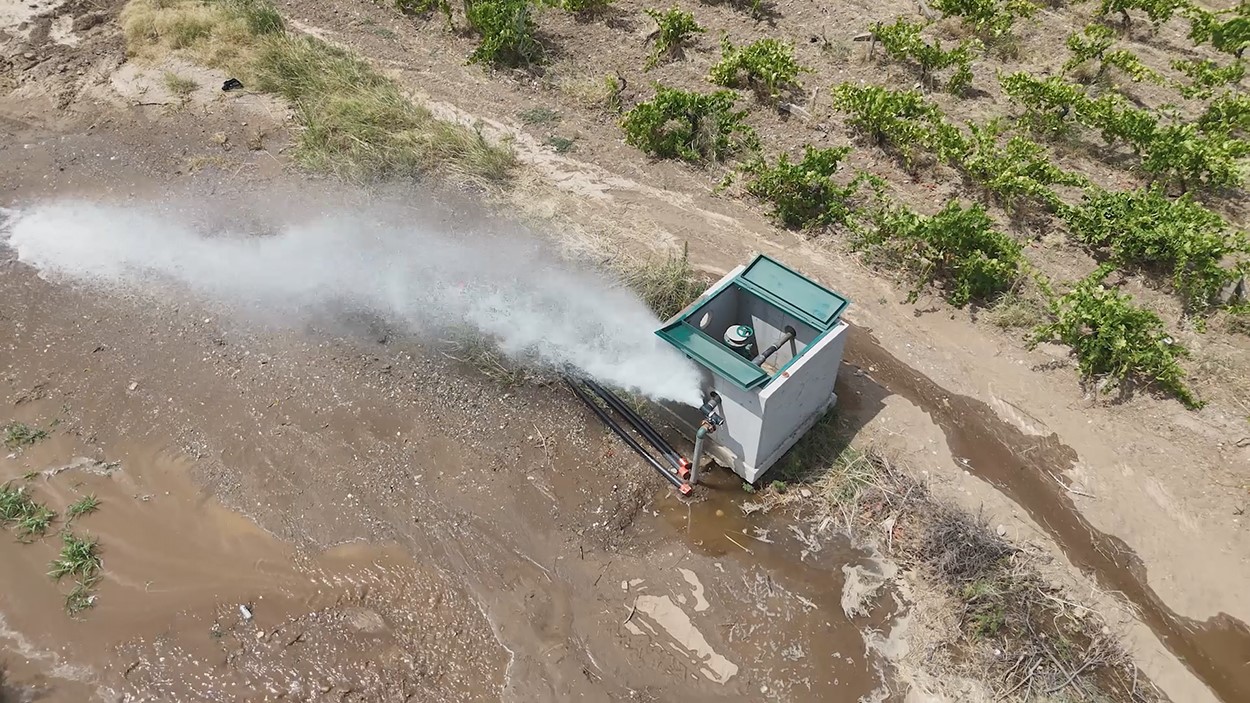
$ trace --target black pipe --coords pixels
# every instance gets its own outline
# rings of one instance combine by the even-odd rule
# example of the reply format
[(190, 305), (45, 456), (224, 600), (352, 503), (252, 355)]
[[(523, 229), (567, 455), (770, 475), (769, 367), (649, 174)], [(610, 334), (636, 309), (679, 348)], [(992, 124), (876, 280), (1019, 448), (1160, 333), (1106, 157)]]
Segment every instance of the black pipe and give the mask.
[(795, 338), (796, 333), (793, 327), (785, 326), (783, 336), (774, 344), (763, 351), (752, 360), (752, 363), (758, 366), (763, 364), (768, 358), (779, 350), (782, 346)]
[(628, 423), (661, 454), (665, 457), (675, 470), (680, 470), (682, 466), (682, 458), (674, 448), (644, 419), (640, 416), (620, 398), (595, 382), (585, 378), (582, 382), (606, 403), (624, 417)]
[(598, 405), (569, 379), (565, 377), (565, 382), (576, 395), (616, 434), (632, 448), (672, 485), (680, 490), (684, 485), (680, 479), (669, 472), (614, 420), (609, 416), (605, 410)]

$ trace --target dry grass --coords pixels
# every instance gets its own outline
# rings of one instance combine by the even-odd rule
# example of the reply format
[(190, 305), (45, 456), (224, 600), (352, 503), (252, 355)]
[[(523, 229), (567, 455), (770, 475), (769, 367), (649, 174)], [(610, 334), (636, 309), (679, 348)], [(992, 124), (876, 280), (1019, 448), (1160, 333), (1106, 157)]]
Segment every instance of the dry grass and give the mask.
[(1002, 296), (980, 314), (983, 318), (998, 328), (1006, 330), (1032, 329), (1048, 321), (1048, 314), (1046, 304), (1042, 297), (1034, 291), (1013, 291)]
[(784, 489), (770, 488), (746, 506), (750, 511), (814, 500), (817, 523), (836, 522), (857, 539), (876, 541), (885, 554), (909, 567), (925, 586), (946, 596), (952, 610), (941, 642), (933, 646), (927, 667), (982, 681), (996, 690), (997, 700), (1020, 701), (1051, 700), (1137, 703), (1161, 700), (1158, 693), (1141, 680), (1132, 663), (1112, 636), (1103, 633), (1103, 621), (1092, 611), (1069, 600), (1040, 577), (1034, 558), (998, 535), (982, 518), (936, 497), (908, 471), (877, 450), (852, 448), (832, 415), (808, 433), (773, 471)]
[(171, 93), (185, 100), (192, 93), (198, 88), (198, 83), (194, 80), (170, 72), (164, 74), (164, 83)]
[(624, 284), (635, 291), (641, 298), (662, 320), (666, 320), (679, 312), (695, 300), (706, 290), (708, 282), (689, 265), (688, 247), (683, 247), (682, 254), (639, 261), (627, 261), (618, 263), (614, 268)]
[(230, 0), (208, 3), (197, 0), (131, 0), (122, 14), (128, 51), (134, 56), (153, 60), (173, 51), (240, 77), (247, 86), (282, 96), (292, 103), (302, 126), (295, 155), (302, 165), (358, 182), (398, 177), (418, 177), (433, 173), (461, 182), (502, 183), (509, 178), (516, 161), (510, 148), (490, 144), (479, 131), (435, 118), (428, 110), (411, 102), (394, 80), (384, 76), (356, 56), (315, 38), (288, 35), (273, 6), (262, 0)]

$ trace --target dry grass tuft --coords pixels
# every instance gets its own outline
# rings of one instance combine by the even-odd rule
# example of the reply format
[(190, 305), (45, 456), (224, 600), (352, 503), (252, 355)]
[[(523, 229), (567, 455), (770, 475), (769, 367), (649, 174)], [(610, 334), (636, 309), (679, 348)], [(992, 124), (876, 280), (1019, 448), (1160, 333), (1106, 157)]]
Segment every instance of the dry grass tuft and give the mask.
[(664, 258), (656, 258), (640, 261), (631, 261), (618, 264), (615, 269), (624, 284), (635, 291), (650, 308), (663, 320), (667, 320), (693, 302), (707, 289), (708, 282), (689, 265), (688, 247), (683, 247), (682, 253)]
[(509, 179), (516, 162), (511, 148), (490, 144), (479, 131), (435, 118), (428, 110), (413, 103), (393, 80), (374, 70), (367, 62), (315, 38), (287, 35), (280, 16), (266, 0), (226, 0), (209, 4), (196, 0), (132, 0), (122, 14), (128, 51), (134, 56), (153, 60), (173, 51), (183, 53), (198, 61), (240, 77), (247, 86), (284, 97), (292, 103), (303, 127), (297, 143), (296, 158), (309, 169), (324, 170), (355, 182), (397, 177), (420, 177), (432, 172), (461, 182), (500, 183)]

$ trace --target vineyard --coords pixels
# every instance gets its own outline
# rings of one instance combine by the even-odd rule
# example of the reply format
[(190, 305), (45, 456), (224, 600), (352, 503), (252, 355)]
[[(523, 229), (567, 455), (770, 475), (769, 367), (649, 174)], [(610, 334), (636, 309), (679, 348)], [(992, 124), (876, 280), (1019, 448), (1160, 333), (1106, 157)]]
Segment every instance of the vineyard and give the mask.
[[(1250, 366), (1247, 290), (1250, 240), (1245, 233), (1247, 179), (1250, 175), (1250, 97), (1244, 91), (1244, 51), (1250, 44), (1250, 2), (1218, 9), (1185, 0), (1051, 0), (951, 0), (828, 8), (754, 0), (713, 0), (672, 4), (603, 0), (485, 0), (398, 0), (396, 9), (412, 18), (414, 31), (444, 33), (489, 73), (533, 76), (537, 98), (566, 99), (593, 122), (651, 158), (680, 162), (707, 190), (756, 204), (781, 227), (855, 257), (899, 280), (910, 300), (937, 299), (975, 320), (983, 312), (1032, 301), (1029, 313), (997, 317), (1022, 346), (1052, 343), (1068, 346), (1081, 380), (1101, 390), (1146, 390), (1199, 408), (1205, 401), (1186, 365), (1198, 347), (1232, 348), (1240, 366)], [(589, 46), (612, 44), (615, 61), (574, 90), (559, 78), (593, 57), (577, 57), (575, 37)], [(1214, 392), (1250, 392), (1248, 367), (1216, 386)]]

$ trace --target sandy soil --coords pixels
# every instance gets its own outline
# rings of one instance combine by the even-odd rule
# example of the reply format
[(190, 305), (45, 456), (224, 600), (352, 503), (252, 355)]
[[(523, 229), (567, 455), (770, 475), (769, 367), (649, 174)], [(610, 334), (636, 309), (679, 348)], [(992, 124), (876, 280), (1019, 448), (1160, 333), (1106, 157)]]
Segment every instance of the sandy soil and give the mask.
[[(56, 469), (80, 456), (121, 465), (101, 476), (79, 468), (33, 479), (33, 490), (60, 508), (81, 490), (95, 490), (106, 504), (82, 522), (107, 544), (105, 579), (96, 608), (80, 621), (67, 620), (43, 571), (53, 545), (0, 544), (5, 571), (0, 627), (11, 685), (47, 693), (47, 700), (80, 700), (90, 690), (125, 699), (232, 699), (260, 687), (335, 700), (385, 700), (399, 680), (412, 700), (747, 700), (853, 700), (878, 688), (882, 663), (865, 645), (860, 629), (880, 628), (893, 607), (883, 604), (859, 622), (842, 612), (843, 565), (865, 557), (835, 543), (805, 562), (784, 523), (743, 524), (726, 490), (690, 507), (667, 495), (561, 392), (502, 389), (413, 341), (360, 334), (358, 329), (272, 330), (234, 324), (192, 302), (116, 299), (45, 282), (7, 257), (0, 271), (6, 418), (58, 424), (53, 440), (0, 462), (0, 479)], [(900, 290), (825, 245), (777, 231), (747, 205), (710, 194), (711, 177), (647, 160), (621, 143), (611, 122), (577, 110), (558, 81), (494, 75), (462, 64), (462, 42), (367, 3), (292, 3), (283, 9), (299, 26), (356, 46), (404, 79), (438, 111), (513, 137), (526, 169), (504, 205), (571, 246), (663, 250), (686, 240), (698, 265), (722, 273), (758, 249), (777, 256), (850, 295), (857, 332), (839, 394), (862, 438), (887, 445), (930, 476), (938, 490), (986, 513), (1016, 539), (1033, 541), (1054, 555), (1053, 578), (1109, 614), (1146, 673), (1175, 701), (1234, 700), (1247, 689), (1250, 550), (1243, 536), (1250, 437), (1237, 397), (1214, 393), (1212, 406), (1196, 414), (1148, 396), (1111, 406), (1082, 396), (1062, 349), (1023, 350), (1019, 342), (968, 319), (902, 303)], [(0, 78), (0, 207), (69, 194), (144, 199), (173, 190), (190, 201), (251, 204), (298, 199), (319, 186), (287, 172), (283, 108), (253, 95), (225, 99), (210, 86), (222, 76), (195, 73), (208, 87), (182, 106), (161, 87), (160, 71), (126, 64), (113, 17), (117, 4), (71, 4), (5, 19)], [(569, 114), (556, 128), (576, 138), (576, 152), (557, 156), (514, 116), (533, 105), (553, 105)], [(764, 529), (774, 545), (747, 537), (747, 551), (725, 536)], [(796, 37), (807, 16), (798, 11), (781, 28)], [(628, 18), (624, 30), (644, 37), (650, 26)], [(371, 197), (333, 189), (339, 202)], [(442, 197), (451, 214), (464, 204)]]

